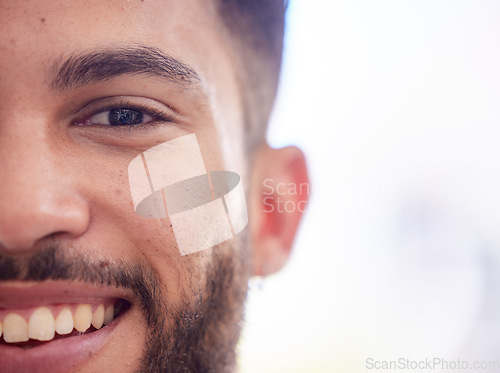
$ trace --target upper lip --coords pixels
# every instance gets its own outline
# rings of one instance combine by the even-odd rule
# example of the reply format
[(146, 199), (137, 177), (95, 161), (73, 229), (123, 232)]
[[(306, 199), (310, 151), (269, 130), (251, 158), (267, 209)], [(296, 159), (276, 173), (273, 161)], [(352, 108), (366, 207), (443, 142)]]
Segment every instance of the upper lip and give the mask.
[(125, 300), (132, 303), (132, 298), (130, 294), (122, 289), (111, 287), (104, 287), (94, 286), (78, 282), (47, 281), (43, 282), (37, 282), (21, 283), (17, 282), (5, 283), (0, 283), (0, 308), (8, 309), (15, 308), (27, 308), (53, 304), (68, 303), (95, 303), (103, 300), (112, 298)]

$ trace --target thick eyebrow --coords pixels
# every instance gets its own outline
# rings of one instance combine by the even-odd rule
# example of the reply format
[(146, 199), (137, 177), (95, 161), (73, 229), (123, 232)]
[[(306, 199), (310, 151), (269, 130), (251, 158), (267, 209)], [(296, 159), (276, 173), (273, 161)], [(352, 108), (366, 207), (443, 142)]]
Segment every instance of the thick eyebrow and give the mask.
[(161, 77), (187, 88), (199, 85), (200, 81), (199, 76), (194, 69), (179, 60), (167, 55), (157, 48), (142, 46), (126, 47), (103, 49), (84, 54), (71, 56), (63, 62), (59, 61), (54, 64), (51, 71), (50, 85), (52, 89), (62, 91), (108, 80), (118, 76), (127, 74), (136, 75), (145, 75)]

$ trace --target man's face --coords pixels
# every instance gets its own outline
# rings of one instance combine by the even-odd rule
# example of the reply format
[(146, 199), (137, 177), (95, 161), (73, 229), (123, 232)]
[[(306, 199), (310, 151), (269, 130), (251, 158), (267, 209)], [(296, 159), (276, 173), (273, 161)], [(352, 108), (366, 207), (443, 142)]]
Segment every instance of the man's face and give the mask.
[[(17, 1), (1, 0), (0, 5), (0, 220), (0, 318), (4, 334), (0, 340), (0, 372), (97, 372), (158, 371), (181, 372), (204, 371), (222, 372), (234, 365), (234, 351), (250, 267), (244, 234), (216, 247), (186, 256), (180, 256), (169, 219), (148, 219), (135, 214), (126, 168), (134, 158), (153, 146), (195, 132), (207, 170), (233, 170), (246, 179), (240, 101), (234, 70), (235, 61), (213, 8), (207, 1), (134, 0), (126, 1)], [(35, 311), (40, 313), (38, 331), (43, 330), (45, 306), (56, 319), (63, 309), (85, 315), (88, 303), (94, 312), (102, 305), (105, 311), (114, 305), (114, 319), (98, 330), (91, 326), (85, 334), (74, 332), (46, 342), (5, 343), (7, 323), (10, 337), (17, 326), (15, 317), (5, 321), (8, 314), (16, 314), (28, 321)]]

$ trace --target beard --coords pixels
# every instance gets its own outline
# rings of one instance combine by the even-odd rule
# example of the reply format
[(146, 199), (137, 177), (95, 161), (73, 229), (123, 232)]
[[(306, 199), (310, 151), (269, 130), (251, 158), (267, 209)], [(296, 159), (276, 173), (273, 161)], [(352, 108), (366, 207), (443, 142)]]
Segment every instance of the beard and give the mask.
[(121, 261), (113, 263), (106, 260), (98, 260), (83, 256), (70, 256), (66, 254), (69, 250), (54, 246), (41, 249), (28, 258), (12, 257), (0, 253), (0, 281), (77, 281), (93, 285), (112, 286), (129, 290), (133, 292), (143, 314), (147, 330), (145, 348), (140, 359), (140, 367), (135, 373), (170, 372), (174, 373), (201, 372), (213, 373), (232, 372), (236, 364), (236, 345), (239, 338), (250, 274), (250, 268), (248, 254), (244, 248), (220, 245), (212, 249), (210, 264), (205, 268), (207, 281), (199, 290), (191, 289), (191, 294), (181, 294), (179, 304), (166, 303), (165, 292), (157, 274), (150, 267), (140, 264), (131, 265)]

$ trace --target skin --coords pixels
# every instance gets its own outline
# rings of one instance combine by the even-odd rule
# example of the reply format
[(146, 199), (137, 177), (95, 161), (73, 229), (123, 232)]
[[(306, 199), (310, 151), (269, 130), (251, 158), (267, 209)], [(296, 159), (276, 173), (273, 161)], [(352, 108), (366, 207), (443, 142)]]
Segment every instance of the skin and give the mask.
[[(186, 309), (205, 318), (204, 331), (194, 335), (189, 345), (203, 357), (222, 349), (227, 358), (206, 359), (204, 369), (197, 365), (199, 371), (233, 371), (236, 362), (232, 356), (237, 339), (248, 278), (252, 275), (265, 275), (275, 272), (286, 262), (301, 215), (300, 211), (288, 213), (263, 213), (262, 180), (272, 178), (274, 183), (305, 183), (307, 176), (303, 154), (296, 148), (272, 149), (262, 143), (250, 157), (244, 154), (244, 137), (240, 90), (235, 75), (236, 59), (211, 2), (199, 0), (179, 1), (1, 1), (0, 5), (0, 181), (0, 263), (16, 263), (20, 268), (41, 253), (56, 252), (68, 262), (82, 261), (92, 266), (107, 263), (113, 268), (137, 264), (155, 280), (151, 286), (160, 294), (156, 302), (170, 310), (160, 326), (166, 339), (175, 345), (179, 313)], [(207, 170), (232, 170), (240, 174), (246, 185), (250, 224), (239, 237), (211, 249), (184, 257), (179, 256), (169, 219), (145, 219), (134, 213), (127, 174), (128, 163), (143, 151), (155, 145), (189, 133), (196, 133)], [(156, 48), (190, 66), (198, 77), (197, 85), (187, 86), (160, 77), (126, 74), (108, 80), (58, 89), (51, 83), (57, 70), (67, 58), (98, 50), (139, 46)], [(151, 326), (136, 293), (124, 290), (124, 297), (132, 304), (119, 326), (119, 333), (89, 362), (74, 368), (74, 372), (116, 371), (125, 372), (142, 370)], [(127, 102), (168, 112), (171, 120), (131, 129), (119, 129), (94, 123), (89, 119), (109, 104), (121, 104)], [(207, 293), (225, 308), (217, 318), (195, 299)], [(25, 286), (43, 280), (20, 275), (1, 278), (0, 286)], [(296, 203), (308, 199), (304, 195), (280, 196)], [(217, 278), (220, 282), (211, 293), (207, 288), (209, 278)], [(180, 363), (190, 366), (188, 357)], [(223, 298), (217, 293), (232, 293)]]

